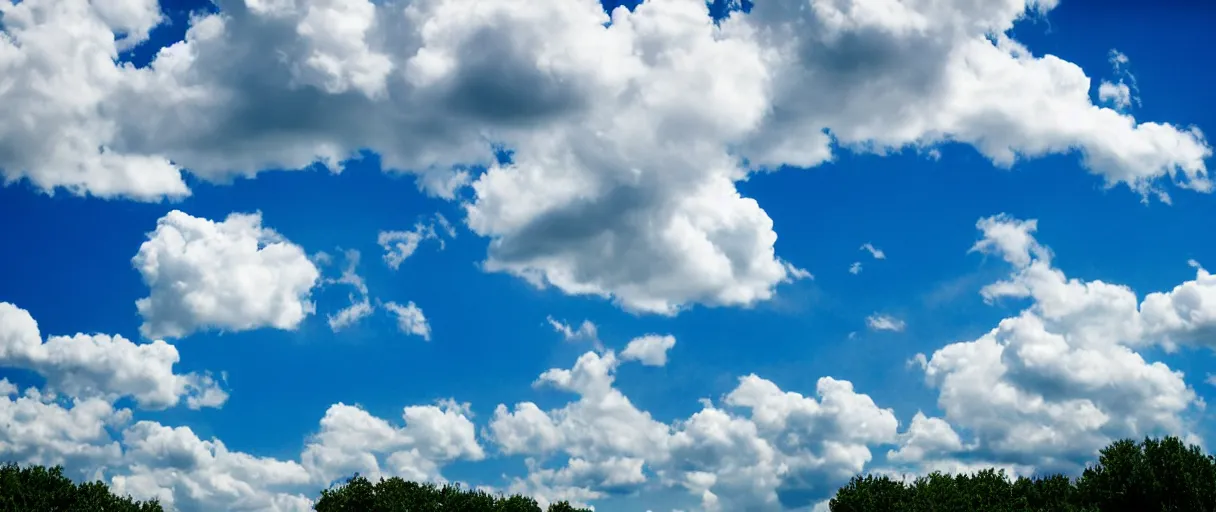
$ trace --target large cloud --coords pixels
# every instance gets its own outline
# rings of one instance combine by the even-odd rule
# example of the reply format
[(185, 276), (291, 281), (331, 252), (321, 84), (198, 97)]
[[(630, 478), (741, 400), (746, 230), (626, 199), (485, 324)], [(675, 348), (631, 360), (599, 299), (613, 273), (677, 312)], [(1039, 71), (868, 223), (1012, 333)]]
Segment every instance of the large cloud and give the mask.
[(293, 330), (305, 317), (315, 311), (310, 295), (320, 276), (320, 272), (301, 247), (290, 242), (271, 229), (261, 226), (261, 214), (232, 214), (220, 223), (174, 210), (158, 220), (156, 229), (141, 246), (132, 262), (150, 289), (150, 295), (135, 302), (144, 322), (140, 329), (143, 336), (177, 338), (208, 328), (237, 331), (268, 327)]
[[(1172, 345), (1173, 340), (1192, 339), (1194, 333), (1216, 327), (1216, 302), (1205, 299), (1215, 286), (1209, 274), (1200, 268), (1197, 279), (1181, 284), (1169, 293), (1150, 293), (1141, 303), (1128, 287), (1103, 282), (1072, 279), (1053, 266), (1052, 251), (1035, 239), (1036, 220), (1021, 221), (1003, 215), (980, 220), (977, 225), (983, 235), (972, 250), (998, 255), (1014, 267), (1010, 277), (982, 289), (987, 300), (1030, 298), (1030, 306), (1019, 314), (1004, 320), (977, 340), (949, 344), (928, 357), (918, 356), (925, 368), (927, 382), (940, 391), (939, 403), (948, 421), (974, 435), (974, 444), (966, 450), (999, 462), (1034, 465), (1042, 469), (1072, 470), (1113, 439), (1165, 434), (1190, 435), (1192, 414), (1202, 403), (1180, 373), (1159, 362), (1149, 362), (1135, 349), (1153, 344)], [(961, 448), (950, 426), (936, 423), (922, 418), (897, 459), (939, 456)]]
[(142, 408), (161, 409), (176, 405), (183, 398), (191, 408), (218, 407), (227, 399), (227, 395), (209, 374), (176, 374), (172, 367), (180, 360), (176, 347), (159, 340), (144, 344), (137, 344), (120, 336), (77, 334), (73, 336), (51, 336), (44, 341), (36, 322), (27, 311), (8, 303), (0, 302), (0, 367), (13, 367), (33, 370), (45, 378), (47, 390), (77, 398), (98, 398), (111, 401), (123, 396), (132, 396)]
[(546, 459), (556, 454), (567, 457), (566, 465), (552, 470), (530, 458), (528, 478), (514, 480), (508, 489), (536, 494), (544, 501), (573, 499), (580, 502), (641, 488), (654, 474), (661, 485), (682, 487), (693, 493), (707, 510), (775, 510), (802, 507), (830, 496), (836, 486), (861, 470), (872, 457), (868, 446), (895, 443), (898, 423), (891, 410), (878, 408), (868, 396), (856, 393), (849, 382), (824, 377), (817, 384), (819, 399), (781, 390), (772, 382), (751, 374), (741, 378), (737, 387), (723, 398), (725, 409), (706, 401), (702, 410), (688, 418), (669, 425), (655, 420), (647, 412), (639, 410), (613, 384), (620, 361), (613, 351), (584, 353), (571, 369), (550, 369), (536, 383), (578, 394), (578, 399), (556, 410), (544, 411), (532, 402), (522, 402), (511, 408), (499, 404), (488, 430), (502, 452)]
[[(775, 256), (773, 223), (757, 203), (740, 195), (735, 186), (753, 167), (814, 166), (832, 157), (832, 139), (850, 148), (875, 151), (951, 141), (970, 143), (1000, 166), (1043, 154), (1079, 151), (1091, 172), (1146, 194), (1165, 194), (1156, 179), (1168, 176), (1195, 190), (1210, 190), (1204, 160), (1211, 152), (1199, 130), (1138, 121), (1126, 114), (1092, 104), (1089, 78), (1077, 66), (1052, 56), (1036, 57), (1004, 35), (1022, 16), (1049, 12), (1055, 1), (934, 2), (770, 1), (715, 24), (701, 0), (656, 0), (606, 15), (595, 0), (483, 1), (219, 0), (219, 14), (198, 16), (183, 42), (164, 49), (146, 69), (113, 62), (119, 50), (135, 43), (161, 20), (155, 2), (88, 2), (84, 0), (4, 0), (0, 72), (18, 78), (0, 95), (0, 116), (27, 121), (0, 127), (0, 167), (8, 180), (27, 178), (43, 189), (147, 199), (188, 194), (180, 168), (212, 181), (273, 168), (302, 168), (317, 160), (332, 166), (364, 147), (378, 151), (386, 168), (416, 173), (424, 190), (449, 198), (464, 184), (473, 185), (466, 220), (472, 230), (492, 240), (485, 268), (510, 272), (569, 293), (610, 297), (631, 310), (670, 313), (692, 303), (740, 306), (769, 298), (776, 284), (805, 275)], [(495, 143), (512, 150), (513, 162), (496, 163)], [(484, 175), (470, 175), (467, 164), (490, 165)]]

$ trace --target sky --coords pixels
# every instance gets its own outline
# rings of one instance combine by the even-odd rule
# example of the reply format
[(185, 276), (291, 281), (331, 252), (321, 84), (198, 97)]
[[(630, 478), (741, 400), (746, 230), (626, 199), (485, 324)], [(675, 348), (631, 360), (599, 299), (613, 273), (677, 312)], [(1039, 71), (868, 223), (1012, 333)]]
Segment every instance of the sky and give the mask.
[(1196, 62), (1215, 43), (1216, 9), (1199, 2), (1140, 3), (1069, 0), (767, 0), (755, 3), (656, 0), (620, 5), (577, 0), (0, 0), (0, 390), (0, 460), (64, 466), (73, 479), (102, 479), (118, 491), (184, 511), (309, 510), (319, 491), (356, 473), (446, 483), (592, 506), (598, 511), (822, 511), (835, 489), (862, 472), (905, 477), (997, 466), (1015, 475), (1076, 474), (1111, 440), (1175, 434), (1207, 448), (1216, 432), (1205, 406), (1216, 384), (1216, 246), (1209, 132), (1216, 129), (1215, 68)]

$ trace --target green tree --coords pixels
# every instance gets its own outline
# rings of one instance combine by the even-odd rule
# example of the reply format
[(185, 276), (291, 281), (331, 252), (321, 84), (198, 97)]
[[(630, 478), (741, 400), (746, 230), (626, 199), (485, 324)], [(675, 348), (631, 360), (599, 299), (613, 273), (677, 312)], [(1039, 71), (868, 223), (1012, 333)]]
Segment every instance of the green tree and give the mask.
[(100, 481), (77, 484), (63, 474), (63, 468), (58, 466), (50, 468), (34, 465), (22, 467), (12, 462), (0, 466), (0, 512), (164, 512), (158, 501), (138, 502), (127, 496), (118, 496), (112, 493), (106, 484)]
[[(437, 486), (429, 483), (421, 484), (404, 480), (398, 477), (383, 479), (374, 484), (362, 476), (356, 474), (345, 483), (334, 488), (323, 490), (313, 508), (318, 512), (429, 512), (436, 511), (485, 512), (543, 512), (535, 499), (518, 495), (500, 497), (478, 490), (465, 489), (455, 485)], [(565, 502), (550, 504), (547, 512), (590, 512), (584, 509), (578, 509)]]
[(1075, 485), (1087, 503), (1093, 503), (1102, 510), (1134, 510), (1172, 512), (1216, 512), (1216, 462), (1197, 446), (1188, 446), (1178, 438), (1168, 437), (1162, 440), (1146, 439), (1138, 444), (1130, 440), (1117, 441), (1101, 451), (1098, 463), (1086, 469)]
[(910, 482), (898, 481), (885, 476), (857, 476), (839, 490), (829, 503), (832, 512), (1087, 512), (1110, 511), (1161, 512), (1216, 512), (1216, 460), (1196, 446), (1188, 446), (1178, 438), (1168, 437), (1161, 440), (1147, 439), (1139, 443), (1129, 440), (1118, 441), (1101, 450), (1098, 462), (1088, 467), (1077, 480), (1061, 475), (1011, 480), (1004, 472), (988, 469), (974, 474), (952, 475), (934, 473)]

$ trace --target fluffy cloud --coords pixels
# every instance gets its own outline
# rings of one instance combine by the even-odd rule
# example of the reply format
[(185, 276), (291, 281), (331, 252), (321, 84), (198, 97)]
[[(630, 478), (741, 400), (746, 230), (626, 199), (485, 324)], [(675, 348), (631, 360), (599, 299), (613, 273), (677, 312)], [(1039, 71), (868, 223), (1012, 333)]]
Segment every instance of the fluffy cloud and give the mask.
[(191, 408), (218, 407), (227, 399), (227, 394), (209, 374), (175, 374), (172, 367), (180, 360), (176, 347), (159, 340), (144, 344), (137, 344), (120, 336), (77, 334), (73, 336), (51, 336), (44, 341), (36, 322), (27, 311), (8, 303), (0, 302), (0, 366), (33, 370), (45, 378), (47, 390), (77, 398), (98, 398), (107, 403), (123, 396), (131, 396), (142, 408), (161, 409), (174, 406), (184, 397)]
[(621, 353), (622, 360), (636, 360), (647, 366), (664, 366), (667, 361), (667, 352), (676, 344), (675, 336), (650, 334), (632, 339)]
[(384, 308), (395, 317), (399, 331), (406, 334), (422, 337), (425, 341), (430, 341), (431, 337), (431, 328), (428, 321), (423, 312), (416, 304), (411, 301), (404, 305), (399, 304), (395, 302), (388, 302), (384, 304)]
[(444, 243), (442, 235), (453, 239), (456, 235), (455, 229), (443, 215), (435, 213), (433, 222), (417, 222), (413, 229), (404, 231), (381, 231), (378, 235), (377, 243), (381, 246), (384, 251), (383, 259), (388, 266), (395, 270), (416, 251), (420, 243), (425, 240), (437, 240), (442, 250)]
[(612, 351), (585, 353), (571, 369), (552, 369), (542, 374), (536, 385), (556, 387), (579, 395), (578, 399), (557, 410), (544, 411), (531, 402), (498, 407), (487, 431), (503, 453), (547, 457), (558, 453), (568, 457), (565, 467), (545, 469), (536, 459), (528, 462), (529, 476), (514, 481), (510, 489), (534, 493), (546, 500), (569, 499), (580, 501), (596, 498), (608, 492), (635, 489), (655, 476), (661, 485), (682, 487), (700, 499), (705, 510), (775, 510), (805, 506), (829, 495), (836, 485), (858, 471), (872, 458), (868, 445), (895, 443), (897, 423), (892, 411), (878, 408), (868, 396), (855, 393), (850, 382), (821, 378), (817, 387), (818, 399), (780, 390), (775, 384), (752, 374), (740, 379), (738, 386), (723, 399), (724, 409), (705, 401), (703, 409), (685, 420), (665, 425), (634, 406), (613, 384), (620, 361)]
[[(308, 439), (298, 461), (261, 457), (229, 450), (220, 439), (201, 439), (189, 427), (172, 427), (148, 420), (131, 423), (132, 411), (114, 406), (115, 393), (94, 396), (79, 387), (59, 388), (48, 376), (48, 391), (30, 387), (17, 397), (17, 386), (0, 379), (0, 460), (47, 465), (64, 465), (73, 477), (108, 480), (116, 491), (142, 499), (157, 498), (169, 509), (187, 512), (219, 510), (250, 511), (312, 511), (311, 496), (335, 479), (356, 470), (368, 476), (399, 475), (416, 480), (445, 481), (438, 469), (457, 459), (480, 460), (485, 455), (476, 438), (468, 406), (449, 400), (437, 404), (403, 408), (404, 427), (396, 427), (357, 408), (338, 403), (330, 407), (321, 421), (319, 431)], [(117, 374), (131, 369), (114, 368)]]
[(1109, 53), (1109, 60), (1118, 78), (1117, 82), (1113, 82), (1104, 80), (1100, 83), (1098, 91), (1099, 100), (1113, 105), (1116, 109), (1125, 110), (1135, 104), (1140, 105), (1139, 92), (1135, 77), (1127, 68), (1130, 59), (1124, 54), (1113, 48)]
[(357, 407), (339, 403), (330, 407), (321, 421), (321, 430), (311, 438), (302, 455), (303, 465), (315, 482), (327, 483), (356, 471), (375, 480), (386, 473), (417, 481), (443, 481), (438, 469), (445, 463), (458, 459), (481, 460), (485, 455), (477, 440), (467, 405), (448, 400), (436, 405), (406, 407), (403, 412), (405, 427), (397, 427)]
[[(1003, 215), (980, 220), (977, 225), (983, 235), (972, 250), (1000, 256), (1014, 268), (1009, 278), (987, 286), (981, 292), (990, 302), (1004, 298), (1031, 299), (1031, 305), (1016, 316), (1002, 320), (995, 328), (976, 340), (951, 344), (918, 361), (925, 365), (926, 381), (940, 392), (938, 403), (948, 421), (975, 436), (975, 444), (967, 450), (999, 462), (1034, 465), (1042, 469), (1073, 469), (1111, 439), (1167, 433), (1186, 436), (1190, 431), (1188, 414), (1201, 405), (1194, 392), (1183, 379), (1183, 374), (1159, 362), (1149, 362), (1134, 348), (1156, 343), (1167, 344), (1216, 326), (1216, 301), (1210, 301), (1216, 282), (1201, 268), (1198, 277), (1166, 293), (1150, 294), (1139, 304), (1135, 293), (1125, 286), (1069, 278), (1053, 265), (1051, 251), (1034, 238), (1037, 222), (1017, 220)], [(922, 457), (929, 445), (941, 451), (958, 450), (958, 443), (938, 421), (923, 419), (899, 457)]]
[(100, 398), (76, 399), (64, 404), (34, 388), (28, 388), (23, 396), (15, 397), (9, 394), (0, 397), (0, 455), (4, 460), (46, 465), (62, 465), (76, 476), (92, 475), (103, 468), (121, 460), (122, 450), (119, 444), (110, 437), (107, 427), (120, 427), (130, 420), (131, 410), (114, 407), (111, 403)]
[(220, 508), (237, 511), (311, 511), (311, 499), (286, 490), (307, 484), (310, 480), (308, 472), (297, 462), (255, 457), (244, 453), (229, 451), (220, 440), (202, 440), (188, 427), (168, 427), (151, 421), (141, 421), (123, 431), (122, 442), (125, 451), (123, 459), (129, 470), (113, 476), (112, 483), (115, 491), (143, 498), (156, 498), (172, 509), (184, 511), (202, 511)]
[[(114, 62), (119, 50), (137, 43), (162, 20), (154, 1), (118, 5), (80, 0), (0, 1), (6, 38), (0, 39), (0, 71), (17, 79), (0, 96), (0, 116), (27, 121), (0, 129), (0, 166), (7, 181), (25, 178), (43, 189), (147, 199), (188, 195), (182, 168), (205, 180), (221, 181), (271, 168), (298, 169), (317, 161), (332, 168), (364, 147), (379, 152), (385, 168), (416, 174), (420, 187), (437, 196), (456, 199), (459, 187), (471, 185), (466, 224), (491, 242), (485, 269), (509, 272), (568, 293), (609, 297), (630, 310), (671, 314), (691, 304), (744, 305), (771, 298), (775, 286), (801, 274), (775, 255), (772, 221), (755, 201), (741, 196), (734, 185), (755, 168), (816, 165), (832, 158), (832, 143), (862, 151), (968, 142), (999, 166), (1050, 153), (1080, 152), (1086, 166), (1106, 182), (1165, 197), (1160, 177), (1203, 192), (1211, 188), (1204, 161), (1212, 153), (1199, 130), (1146, 121), (1091, 103), (1089, 78), (1076, 66), (1053, 56), (1037, 57), (1005, 35), (1019, 18), (1053, 9), (1055, 1), (1009, 1), (981, 8), (963, 1), (904, 4), (881, 10), (862, 2), (815, 3), (810, 9), (792, 0), (764, 2), (715, 24), (701, 0), (656, 1), (606, 14), (594, 0), (373, 2), (366, 0), (287, 2), (223, 1), (219, 13), (196, 17), (183, 41), (163, 49), (145, 69)], [(390, 247), (409, 246), (409, 237), (389, 236)], [(510, 149), (511, 161), (499, 162), (497, 148)], [(467, 170), (477, 164), (490, 167), (478, 176)]]
[(318, 269), (301, 248), (261, 224), (261, 214), (232, 214), (220, 223), (174, 210), (158, 220), (156, 230), (150, 233), (132, 261), (150, 289), (150, 295), (137, 301), (136, 306), (144, 321), (139, 331), (147, 338), (181, 338), (199, 330), (209, 328), (238, 331), (267, 327), (294, 329), (308, 315), (315, 311), (309, 295), (320, 275)]

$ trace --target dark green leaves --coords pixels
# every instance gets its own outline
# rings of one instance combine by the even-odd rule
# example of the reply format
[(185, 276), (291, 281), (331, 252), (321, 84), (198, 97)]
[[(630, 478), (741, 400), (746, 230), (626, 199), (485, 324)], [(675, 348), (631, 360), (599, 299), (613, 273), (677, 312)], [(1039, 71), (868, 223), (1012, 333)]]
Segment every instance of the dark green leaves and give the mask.
[(1129, 440), (1115, 442), (1101, 451), (1098, 462), (1086, 469), (1082, 476), (1074, 481), (1062, 475), (1034, 478), (1008, 479), (1004, 473), (988, 469), (973, 475), (946, 475), (935, 473), (908, 483), (881, 476), (856, 477), (829, 502), (832, 512), (972, 512), (1086, 512), (1109, 511), (1162, 512), (1216, 512), (1216, 459), (1176, 438), (1169, 437), (1162, 440), (1147, 439), (1140, 443)]
[[(381, 480), (375, 484), (356, 474), (343, 485), (322, 491), (321, 496), (314, 507), (317, 512), (421, 512), (444, 511), (477, 512), (543, 512), (535, 500), (522, 496), (499, 497), (480, 491), (463, 489), (457, 486), (447, 486), (439, 487), (432, 484), (418, 484), (395, 477)], [(565, 502), (551, 504), (547, 512), (589, 512), (582, 509), (577, 509)]]
[(10, 463), (0, 466), (0, 512), (25, 512), (29, 511), (50, 512), (164, 512), (157, 502), (137, 502), (128, 497), (120, 497), (112, 494), (106, 484), (99, 481), (77, 485), (64, 475), (60, 467), (47, 468), (40, 466), (30, 466), (22, 468), (15, 464)]

